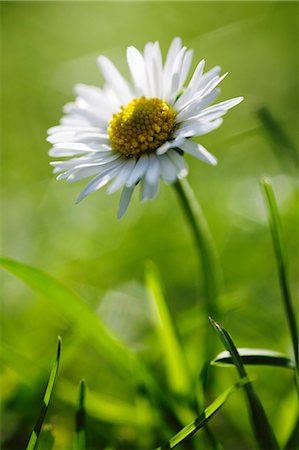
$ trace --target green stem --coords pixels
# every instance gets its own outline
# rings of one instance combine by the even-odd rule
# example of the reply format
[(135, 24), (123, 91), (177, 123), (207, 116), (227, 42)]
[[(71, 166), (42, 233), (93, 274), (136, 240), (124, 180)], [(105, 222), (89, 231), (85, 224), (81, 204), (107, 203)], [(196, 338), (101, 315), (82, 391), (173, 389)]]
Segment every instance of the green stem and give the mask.
[[(222, 277), (220, 263), (214, 242), (207, 223), (200, 205), (196, 198), (194, 193), (190, 185), (186, 179), (176, 181), (173, 185), (177, 194), (185, 215), (193, 234), (196, 249), (203, 276), (203, 286), (205, 302), (205, 312), (207, 317), (214, 315), (218, 316), (218, 299), (220, 292), (221, 279)], [(210, 359), (212, 348), (212, 340), (208, 337), (209, 330), (207, 329), (205, 333), (204, 341), (205, 341), (203, 357), (205, 361)], [(206, 435), (213, 449), (218, 450), (222, 448), (221, 444), (217, 440), (210, 429), (206, 426)], [(204, 398), (206, 389), (202, 386)], [(198, 406), (201, 403), (198, 398)]]
[(190, 185), (186, 179), (175, 181), (174, 186), (182, 207), (193, 233), (197, 252), (203, 275), (203, 284), (205, 300), (205, 308), (208, 316), (212, 316), (218, 313), (218, 299), (220, 291), (221, 270), (219, 260), (211, 234), (202, 210), (198, 202)]

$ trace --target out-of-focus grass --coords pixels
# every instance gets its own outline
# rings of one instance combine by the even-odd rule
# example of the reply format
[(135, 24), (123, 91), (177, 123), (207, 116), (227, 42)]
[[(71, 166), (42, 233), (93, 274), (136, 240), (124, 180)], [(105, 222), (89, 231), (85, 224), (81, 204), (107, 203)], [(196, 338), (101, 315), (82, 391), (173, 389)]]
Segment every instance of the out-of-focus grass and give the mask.
[[(46, 129), (58, 122), (63, 104), (73, 98), (72, 87), (77, 82), (101, 84), (102, 80), (97, 70), (95, 58), (99, 53), (107, 54), (126, 75), (125, 50), (128, 45), (142, 46), (149, 40), (159, 40), (164, 54), (173, 37), (178, 35), (195, 51), (194, 64), (204, 56), (208, 68), (219, 63), (230, 74), (223, 83), (221, 99), (244, 95), (245, 101), (227, 115), (223, 127), (200, 140), (219, 158), (219, 167), (213, 168), (187, 157), (190, 168), (189, 179), (203, 207), (219, 250), (224, 274), (225, 290), (221, 299), (222, 321), (242, 347), (261, 347), (291, 353), (290, 342), (281, 304), (275, 263), (262, 195), (258, 185), (258, 178), (265, 172), (273, 179), (286, 239), (290, 266), (290, 283), (292, 291), (296, 290), (296, 259), (298, 252), (294, 166), (293, 158), (284, 148), (279, 159), (256, 111), (266, 107), (294, 145), (296, 141), (298, 99), (297, 44), (297, 4), (289, 2), (189, 2), (142, 3), (132, 2), (2, 2), (2, 89), (3, 207), (3, 254), (45, 270), (75, 289), (95, 308), (109, 327), (148, 363), (159, 380), (166, 383), (160, 362), (161, 350), (158, 346), (144, 288), (144, 261), (152, 258), (161, 273), (169, 307), (181, 336), (192, 373), (196, 374), (200, 365), (199, 348), (207, 320), (202, 315), (202, 282), (199, 278), (193, 242), (171, 187), (162, 185), (160, 196), (154, 203), (142, 204), (135, 198), (127, 215), (120, 223), (116, 218), (118, 195), (107, 196), (104, 191), (96, 193), (76, 207), (73, 202), (84, 184), (64, 185), (55, 181), (49, 166), (48, 145), (45, 141)], [(66, 318), (6, 274), (3, 279), (2, 328), (2, 347), (3, 441), (6, 448), (24, 448), (38, 413), (48, 367), (58, 333), (63, 336), (64, 350), (62, 370), (49, 412), (57, 449), (70, 448), (76, 397), (72, 409), (62, 386), (75, 385), (84, 377), (91, 391), (116, 399), (119, 404), (132, 402), (132, 389), (122, 382), (88, 340), (81, 339)], [(257, 368), (257, 389), (273, 425), (281, 423), (281, 413), (296, 409), (296, 400), (291, 389), (291, 375), (281, 369)], [(244, 406), (237, 395), (214, 420), (213, 428), (226, 448), (245, 448), (252, 444)], [(89, 440), (100, 447), (137, 448), (140, 437), (131, 423), (106, 423), (95, 414), (89, 420)], [(213, 368), (218, 394), (231, 383), (231, 373)], [(277, 430), (278, 440), (285, 439), (292, 424), (285, 413), (285, 428)], [(146, 445), (153, 446), (162, 443), (164, 437), (150, 433)], [(284, 399), (284, 408), (277, 410), (277, 399)], [(233, 412), (237, 407), (240, 412), (237, 417)], [(283, 165), (281, 158), (292, 163)]]

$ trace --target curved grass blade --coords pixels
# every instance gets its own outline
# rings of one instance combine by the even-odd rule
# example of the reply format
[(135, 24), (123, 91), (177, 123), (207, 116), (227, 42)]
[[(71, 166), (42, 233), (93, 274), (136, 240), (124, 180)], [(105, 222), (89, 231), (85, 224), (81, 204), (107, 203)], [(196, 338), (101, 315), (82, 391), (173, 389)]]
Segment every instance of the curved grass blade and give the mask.
[(74, 445), (75, 450), (86, 450), (86, 419), (85, 402), (86, 388), (84, 379), (81, 379), (79, 387), (79, 393), (77, 406), (75, 420), (75, 447)]
[(153, 263), (148, 262), (146, 266), (146, 284), (152, 309), (155, 322), (160, 339), (160, 343), (163, 350), (168, 381), (169, 386), (174, 393), (181, 395), (187, 395), (190, 389), (190, 379), (186, 361), (182, 347), (164, 297), (156, 268)]
[(56, 359), (53, 365), (48, 382), (44, 396), (42, 406), (39, 417), (33, 430), (30, 437), (26, 450), (35, 450), (36, 446), (41, 430), (48, 408), (53, 390), (59, 366), (61, 346), (61, 337), (58, 338), (58, 343)]
[(131, 377), (131, 373), (135, 360), (134, 356), (130, 350), (126, 347), (110, 333), (95, 313), (83, 299), (47, 274), (37, 269), (7, 258), (0, 258), (0, 265), (14, 275), (31, 287), (34, 291), (40, 295), (54, 307), (56, 311), (62, 314), (65, 319), (69, 320), (83, 337), (87, 338), (96, 345), (98, 349), (109, 362), (124, 375)]
[(294, 307), (292, 303), (291, 294), (288, 281), (287, 272), (287, 268), (285, 246), (283, 238), (277, 204), (270, 180), (264, 177), (261, 181), (265, 196), (268, 211), (269, 221), (272, 237), (273, 245), (276, 257), (278, 267), (279, 279), (281, 289), (283, 298), (286, 315), (291, 336), (293, 348), (297, 369), (299, 372), (299, 356), (298, 333), (298, 329)]
[(42, 296), (49, 304), (67, 320), (71, 323), (78, 333), (89, 340), (109, 363), (113, 366), (120, 376), (125, 377), (131, 382), (133, 373), (168, 414), (174, 411), (173, 402), (163, 391), (142, 362), (138, 360), (134, 353), (117, 339), (105, 326), (101, 320), (87, 303), (83, 299), (50, 276), (43, 272), (35, 268), (18, 262), (8, 258), (0, 258), (0, 265), (14, 275), (24, 282), (38, 294)]
[[(268, 420), (262, 405), (251, 383), (247, 383), (244, 388), (247, 396), (250, 415), (253, 429), (259, 449), (277, 450), (279, 447), (276, 438)], [(210, 318), (211, 323), (217, 332), (223, 344), (231, 356), (233, 362), (236, 367), (241, 378), (248, 377), (241, 358), (233, 341), (229, 334), (221, 325)]]
[(191, 423), (185, 427), (169, 440), (168, 442), (161, 446), (158, 450), (172, 449), (194, 435), (197, 431), (205, 426), (212, 417), (225, 403), (234, 391), (245, 385), (249, 382), (247, 377), (240, 380), (232, 386), (226, 390), (213, 402), (204, 410), (202, 414), (198, 417)]
[[(275, 366), (290, 369), (295, 369), (296, 367), (295, 362), (286, 355), (282, 353), (269, 350), (265, 349), (247, 348), (237, 348), (238, 354), (239, 354), (244, 365), (258, 365)], [(233, 360), (228, 350), (220, 353), (212, 360), (210, 364), (216, 366), (229, 367), (234, 366)]]

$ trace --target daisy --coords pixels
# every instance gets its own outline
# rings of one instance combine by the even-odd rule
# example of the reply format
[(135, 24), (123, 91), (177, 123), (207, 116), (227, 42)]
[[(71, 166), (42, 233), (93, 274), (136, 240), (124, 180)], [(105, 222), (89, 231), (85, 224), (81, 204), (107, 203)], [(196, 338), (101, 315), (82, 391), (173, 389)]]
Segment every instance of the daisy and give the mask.
[(188, 84), (185, 85), (189, 72), (194, 51), (182, 45), (180, 38), (175, 38), (171, 44), (163, 65), (159, 42), (146, 44), (143, 53), (133, 47), (127, 48), (127, 60), (131, 75), (131, 83), (125, 79), (110, 60), (104, 56), (99, 56), (97, 61), (101, 72), (106, 82), (103, 88), (79, 84), (75, 86), (76, 100), (64, 106), (65, 115), (61, 120), (61, 124), (48, 130), (48, 141), (53, 145), (49, 153), (52, 157), (65, 159), (51, 162), (55, 173), (59, 173), (57, 180), (65, 179), (70, 183), (89, 177), (93, 177), (78, 197), (77, 203), (91, 193), (108, 184), (107, 192), (110, 194), (122, 188), (118, 214), (119, 219), (127, 210), (134, 189), (140, 182), (141, 200), (153, 199), (159, 191), (160, 178), (167, 183), (172, 183), (186, 176), (188, 172), (184, 154), (189, 154), (207, 163), (215, 165), (218, 160), (201, 145), (196, 142), (192, 138), (203, 135), (219, 127), (223, 121), (222, 117), (228, 110), (242, 101), (244, 97), (238, 97), (210, 106), (219, 94), (219, 84), (227, 74), (220, 76), (220, 67), (217, 66), (204, 74), (204, 60), (199, 62)]

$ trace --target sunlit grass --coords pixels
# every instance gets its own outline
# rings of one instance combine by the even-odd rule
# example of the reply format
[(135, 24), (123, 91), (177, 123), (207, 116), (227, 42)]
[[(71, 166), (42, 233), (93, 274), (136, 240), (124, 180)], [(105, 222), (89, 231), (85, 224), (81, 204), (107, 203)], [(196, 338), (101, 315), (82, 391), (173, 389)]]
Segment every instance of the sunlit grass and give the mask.
[[(4, 163), (2, 196), (3, 204), (3, 289), (1, 351), (2, 417), (2, 446), (7, 449), (25, 448), (39, 416), (58, 336), (62, 336), (63, 345), (57, 377), (39, 436), (38, 449), (89, 448), (156, 448), (166, 442), (176, 445), (182, 437), (188, 437), (180, 448), (255, 448), (254, 433), (247, 415), (243, 391), (253, 386), (281, 448), (295, 449), (298, 444), (298, 408), (294, 375), (298, 352), (296, 323), (298, 275), (297, 161), (296, 154), (297, 108), (297, 4), (289, 2), (216, 3), (112, 2), (3, 2), (1, 6), (3, 54), (2, 133)], [(223, 98), (242, 94), (246, 99), (237, 111), (232, 111), (221, 129), (200, 140), (219, 158), (219, 166), (211, 168), (188, 159), (190, 171), (189, 181), (205, 215), (216, 253), (204, 253), (200, 266), (196, 246), (172, 188), (164, 185), (157, 201), (145, 205), (134, 200), (127, 217), (121, 223), (115, 218), (118, 197), (98, 193), (78, 207), (73, 204), (82, 186), (57, 185), (52, 178), (45, 139), (46, 129), (59, 120), (62, 105), (73, 98), (72, 87), (77, 81), (98, 85), (103, 82), (96, 72), (95, 58), (100, 52), (111, 57), (126, 74), (124, 51), (128, 45), (143, 46), (147, 41), (159, 39), (163, 52), (175, 35), (180, 35), (186, 45), (193, 47), (198, 58), (205, 57), (208, 69), (218, 63), (230, 73), (223, 87)], [(209, 324), (206, 311), (231, 334), (250, 381), (224, 404), (214, 401), (238, 380), (230, 354), (221, 355), (224, 348)], [(265, 172), (270, 178), (276, 199), (268, 182), (263, 183), (268, 204), (266, 208), (259, 180)], [(192, 436), (180, 431), (195, 432), (194, 419), (212, 419)], [(201, 382), (206, 379), (208, 389), (203, 391)], [(208, 297), (216, 303), (207, 308)], [(267, 207), (271, 218), (271, 229), (267, 219)], [(284, 318), (281, 298), (287, 313)]]

